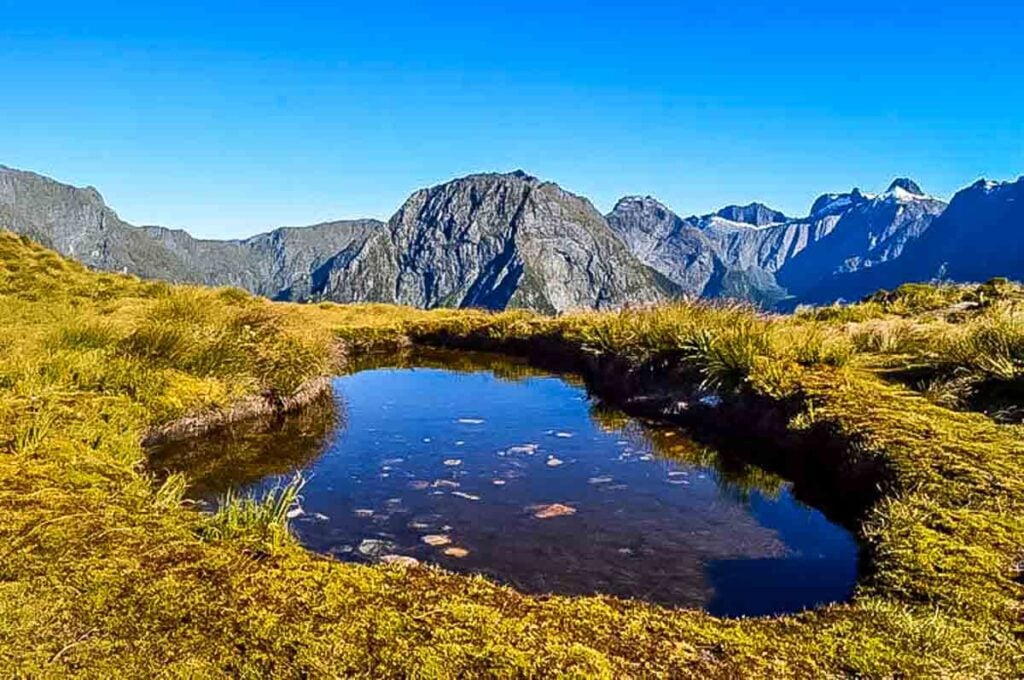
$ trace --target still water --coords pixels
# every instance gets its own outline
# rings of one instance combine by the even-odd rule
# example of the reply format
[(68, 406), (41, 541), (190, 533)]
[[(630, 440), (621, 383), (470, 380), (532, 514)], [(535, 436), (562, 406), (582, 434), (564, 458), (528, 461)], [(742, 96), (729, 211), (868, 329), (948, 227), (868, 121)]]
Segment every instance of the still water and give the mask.
[(790, 612), (849, 597), (856, 579), (857, 547), (850, 533), (794, 498), (788, 483), (754, 466), (724, 466), (716, 453), (691, 441), (684, 431), (641, 422), (595, 404), (578, 382), (487, 355), (439, 355), (399, 368), (371, 368), (334, 379), (334, 398), (262, 430), (251, 424), (202, 438), (166, 445), (150, 455), (155, 469), (183, 471), (190, 477), (192, 497), (214, 506), (227, 488), (258, 494), (302, 472), (307, 481), (302, 491), (302, 512), (291, 525), (308, 548), (348, 561), (371, 562), (413, 559), (457, 571), (479, 573), (529, 593), (610, 594), (676, 606), (701, 607), (717, 615), (753, 615)]

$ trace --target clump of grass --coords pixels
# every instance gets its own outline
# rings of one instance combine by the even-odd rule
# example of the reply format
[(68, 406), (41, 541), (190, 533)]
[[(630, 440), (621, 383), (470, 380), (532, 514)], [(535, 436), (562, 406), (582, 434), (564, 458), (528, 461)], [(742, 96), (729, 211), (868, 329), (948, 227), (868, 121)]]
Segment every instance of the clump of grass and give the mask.
[(238, 540), (248, 544), (262, 546), (272, 549), (280, 547), (291, 539), (289, 528), (289, 515), (300, 508), (301, 499), (300, 492), (306, 482), (299, 472), (287, 484), (275, 486), (259, 498), (253, 495), (240, 496), (233, 490), (229, 490), (219, 501), (217, 511), (208, 517), (199, 532), (204, 539), (214, 541)]
[(728, 329), (720, 329), (716, 332), (705, 330), (698, 330), (682, 347), (685, 358), (702, 374), (704, 387), (718, 391), (735, 391), (743, 385), (755, 368), (758, 358), (770, 355), (771, 349), (769, 335), (755, 324), (747, 323)]
[(991, 312), (962, 325), (938, 340), (934, 353), (936, 366), (951, 368), (963, 368), (981, 375), (1002, 380), (1015, 380), (1024, 375), (1024, 311), (1008, 308), (997, 308)]
[(116, 331), (109, 322), (77, 319), (63, 325), (57, 330), (55, 346), (65, 349), (76, 350), (103, 349), (114, 343), (117, 338)]
[(946, 308), (963, 301), (969, 293), (969, 289), (963, 286), (946, 283), (927, 284), (923, 283), (907, 283), (901, 285), (893, 291), (880, 291), (868, 297), (865, 301), (880, 303), (887, 314), (907, 316)]
[(891, 355), (912, 353), (919, 350), (926, 341), (924, 334), (915, 322), (905, 319), (893, 319), (889, 318), (860, 324), (850, 330), (850, 338), (856, 351), (863, 353), (871, 353)]

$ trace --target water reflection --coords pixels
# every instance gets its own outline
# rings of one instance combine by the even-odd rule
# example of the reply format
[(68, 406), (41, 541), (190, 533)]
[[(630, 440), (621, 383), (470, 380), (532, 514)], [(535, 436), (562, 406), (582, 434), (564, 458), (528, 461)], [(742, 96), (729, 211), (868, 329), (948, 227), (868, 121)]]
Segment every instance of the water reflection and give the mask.
[(257, 492), (302, 469), (309, 481), (303, 492), (304, 515), (294, 524), (301, 540), (314, 550), (357, 561), (420, 561), (485, 574), (529, 592), (578, 594), (600, 592), (676, 605), (701, 606), (720, 614), (756, 614), (789, 611), (848, 597), (856, 575), (856, 547), (850, 535), (792, 497), (789, 485), (777, 476), (695, 443), (682, 431), (634, 419), (589, 399), (579, 381), (534, 369), (524, 362), (473, 353), (420, 353), (365, 360), (334, 382), (335, 396), (302, 413), (270, 425), (246, 425), (205, 438), (168, 445), (151, 454), (153, 468), (186, 472), (193, 497), (212, 502), (228, 488)]

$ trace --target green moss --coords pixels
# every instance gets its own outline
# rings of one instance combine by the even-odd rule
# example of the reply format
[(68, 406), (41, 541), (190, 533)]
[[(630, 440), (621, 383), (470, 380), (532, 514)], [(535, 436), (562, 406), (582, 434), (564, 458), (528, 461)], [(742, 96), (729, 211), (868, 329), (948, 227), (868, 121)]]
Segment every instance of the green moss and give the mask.
[[(920, 290), (896, 312), (875, 301), (870, 314), (837, 312), (768, 318), (745, 306), (686, 304), (617, 313), (542, 317), (523, 312), (420, 311), (383, 305), (277, 306), (234, 291), (206, 291), (92, 273), (11, 235), (0, 233), (0, 527), (0, 674), (5, 676), (174, 677), (791, 677), (1018, 677), (1023, 674), (1021, 565), (1024, 558), (1024, 427), (998, 424), (983, 414), (952, 411), (880, 376), (877, 367), (928, 360), (968, 371), (977, 363), (946, 351), (937, 331), (983, 323), (1016, 293), (994, 284), (972, 310), (947, 313)], [(182, 479), (157, 483), (145, 471), (140, 441), (150, 426), (264, 390), (284, 392), (329, 369), (341, 339), (349, 351), (440, 338), (486, 338), (493, 348), (514, 348), (537, 337), (583, 353), (613, 354), (636, 363), (659, 361), (681, 375), (712, 377), (739, 395), (798, 406), (788, 431), (826, 433), (831, 445), (816, 453), (824, 464), (846, 471), (871, 462), (887, 472), (875, 497), (857, 521), (870, 566), (852, 602), (786, 617), (730, 620), (605, 597), (531, 597), (487, 581), (427, 568), (369, 567), (345, 564), (310, 554), (281, 532), (280, 505), (240, 505), (233, 516), (208, 517), (180, 502)], [(857, 331), (897, 316), (914, 324), (915, 344), (855, 341)], [(773, 478), (753, 467), (736, 478), (761, 489)], [(673, 454), (700, 457), (698, 449)]]

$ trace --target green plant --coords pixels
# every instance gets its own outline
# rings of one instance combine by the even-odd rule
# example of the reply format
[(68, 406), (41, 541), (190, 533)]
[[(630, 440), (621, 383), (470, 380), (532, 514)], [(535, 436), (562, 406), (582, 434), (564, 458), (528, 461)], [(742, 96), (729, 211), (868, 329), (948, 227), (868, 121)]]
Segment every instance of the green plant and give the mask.
[(301, 473), (297, 473), (287, 484), (274, 486), (260, 498), (252, 495), (240, 496), (233, 490), (229, 490), (219, 501), (217, 511), (210, 516), (201, 528), (201, 535), (208, 540), (222, 541), (235, 539), (272, 548), (278, 547), (290, 539), (289, 524), (290, 515), (300, 508), (301, 499), (300, 492), (305, 483)]

